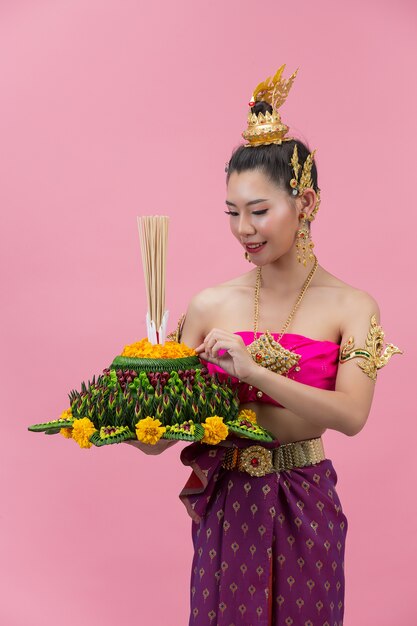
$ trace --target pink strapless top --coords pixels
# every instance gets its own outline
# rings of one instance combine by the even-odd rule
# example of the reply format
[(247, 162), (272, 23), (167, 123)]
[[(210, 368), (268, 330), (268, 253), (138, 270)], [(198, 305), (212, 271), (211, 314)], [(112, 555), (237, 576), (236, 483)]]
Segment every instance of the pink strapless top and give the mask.
[[(296, 371), (294, 365), (289, 371), (287, 377), (308, 385), (328, 390), (334, 390), (338, 366), (340, 345), (330, 341), (315, 340), (302, 335), (291, 333), (284, 333), (279, 343), (284, 347), (301, 355), (298, 365), (300, 370)], [(265, 393), (260, 397), (256, 396), (258, 389), (242, 382), (239, 383), (237, 378), (232, 376), (220, 367), (201, 358), (211, 374), (216, 373), (221, 381), (228, 379), (233, 388), (237, 387), (240, 404), (251, 402), (262, 402), (285, 408)], [(245, 344), (248, 345), (253, 341), (254, 335), (253, 331), (237, 331), (233, 334), (241, 335)], [(271, 332), (272, 337), (276, 338), (280, 333)], [(219, 356), (225, 353), (225, 350), (219, 350)]]

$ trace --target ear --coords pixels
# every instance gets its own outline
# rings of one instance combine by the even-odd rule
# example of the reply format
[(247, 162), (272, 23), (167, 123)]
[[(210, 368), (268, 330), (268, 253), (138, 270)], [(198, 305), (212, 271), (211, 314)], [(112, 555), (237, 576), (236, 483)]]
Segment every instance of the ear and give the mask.
[(309, 187), (305, 188), (302, 194), (296, 198), (297, 204), (298, 213), (303, 212), (309, 216), (314, 209), (316, 205), (317, 201), (317, 194), (313, 188)]

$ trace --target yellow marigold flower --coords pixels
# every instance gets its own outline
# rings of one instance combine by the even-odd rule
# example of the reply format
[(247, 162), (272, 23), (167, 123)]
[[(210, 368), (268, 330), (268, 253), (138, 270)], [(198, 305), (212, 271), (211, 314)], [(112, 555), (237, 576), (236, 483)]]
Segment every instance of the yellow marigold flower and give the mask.
[(72, 419), (73, 417), (72, 413), (72, 409), (73, 408), (69, 407), (61, 413), (58, 419), (65, 420)]
[(60, 429), (60, 434), (64, 436), (66, 438), (72, 438), (72, 430), (74, 429), (67, 427), (65, 427)]
[(227, 425), (223, 421), (223, 417), (215, 415), (206, 418), (205, 422), (201, 424), (203, 426), (205, 434), (201, 441), (205, 443), (212, 444), (216, 444), (223, 440), (227, 437), (229, 431)]
[(185, 344), (172, 341), (167, 341), (163, 344), (151, 344), (146, 337), (139, 341), (125, 346), (121, 354), (123, 356), (137, 358), (150, 358), (165, 359), (186, 357), (196, 355), (196, 351)]
[(90, 448), (93, 444), (89, 440), (92, 434), (97, 430), (92, 422), (89, 418), (85, 417), (80, 419), (75, 419), (73, 424), (72, 431), (72, 438), (78, 443), (81, 448)]
[(136, 433), (137, 439), (145, 443), (156, 444), (165, 432), (167, 427), (161, 425), (161, 421), (150, 416), (147, 416), (146, 418), (139, 420), (136, 424)]
[(250, 421), (254, 423), (255, 425), (257, 422), (257, 417), (256, 412), (250, 409), (241, 409), (238, 415), (238, 419), (245, 419)]

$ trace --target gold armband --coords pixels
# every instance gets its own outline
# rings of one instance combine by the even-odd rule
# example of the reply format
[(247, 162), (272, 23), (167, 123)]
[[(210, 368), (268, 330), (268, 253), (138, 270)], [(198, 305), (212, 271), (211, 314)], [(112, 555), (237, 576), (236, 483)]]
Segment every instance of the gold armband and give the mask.
[(381, 326), (377, 324), (375, 315), (372, 315), (370, 328), (367, 336), (365, 348), (354, 348), (354, 338), (351, 336), (342, 347), (340, 355), (339, 362), (343, 363), (350, 359), (358, 357), (365, 359), (357, 364), (370, 378), (376, 381), (377, 375), (377, 370), (381, 368), (387, 364), (393, 354), (403, 354), (403, 351), (391, 343), (388, 343), (383, 351), (384, 333)]
[(171, 332), (166, 336), (166, 340), (170, 341), (174, 341), (178, 343), (180, 343), (181, 340), (182, 328), (185, 320), (186, 314), (183, 314), (179, 319), (176, 330), (175, 330)]

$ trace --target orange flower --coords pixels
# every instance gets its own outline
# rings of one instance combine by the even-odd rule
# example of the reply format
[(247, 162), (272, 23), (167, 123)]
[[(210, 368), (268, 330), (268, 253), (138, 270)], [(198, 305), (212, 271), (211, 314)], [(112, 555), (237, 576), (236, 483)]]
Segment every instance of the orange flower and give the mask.
[(70, 407), (64, 410), (60, 415), (58, 419), (63, 420), (69, 420), (73, 419), (72, 411), (72, 407), (70, 405)]
[(60, 434), (64, 436), (66, 438), (72, 438), (72, 431), (73, 429), (68, 427), (64, 427), (60, 429)]
[(89, 440), (92, 434), (97, 430), (92, 422), (89, 418), (85, 417), (83, 418), (74, 420), (72, 431), (72, 438), (78, 443), (80, 447), (85, 448), (90, 448), (93, 444)]
[(136, 431), (137, 439), (145, 443), (156, 444), (157, 442), (166, 431), (166, 427), (162, 425), (161, 421), (150, 416), (148, 416), (140, 420), (136, 423)]
[(241, 409), (238, 415), (238, 419), (244, 419), (254, 423), (255, 425), (257, 422), (257, 417), (255, 411), (254, 411), (250, 409)]
[(165, 359), (186, 357), (196, 355), (195, 349), (190, 348), (183, 343), (179, 343), (174, 341), (167, 341), (163, 344), (152, 344), (146, 337), (137, 342), (125, 346), (120, 356), (138, 358)]
[(227, 425), (223, 421), (223, 417), (215, 415), (207, 418), (201, 425), (203, 426), (205, 432), (204, 436), (201, 440), (201, 442), (215, 445), (226, 438), (229, 431)]

